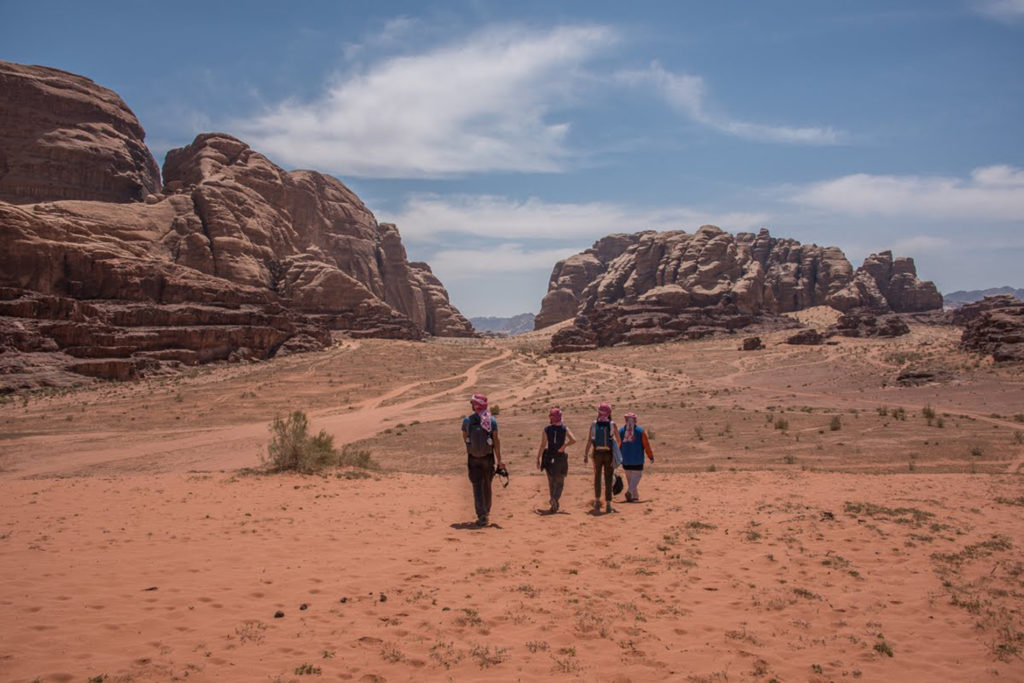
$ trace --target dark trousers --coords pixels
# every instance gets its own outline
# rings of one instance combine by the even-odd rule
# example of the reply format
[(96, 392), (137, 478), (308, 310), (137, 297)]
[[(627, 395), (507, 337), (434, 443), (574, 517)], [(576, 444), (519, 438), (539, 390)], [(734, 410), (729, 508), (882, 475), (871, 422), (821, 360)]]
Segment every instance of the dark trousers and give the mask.
[(611, 502), (612, 496), (613, 466), (614, 466), (613, 455), (610, 449), (607, 453), (595, 450), (593, 455), (594, 471), (594, 479), (595, 499), (601, 499), (601, 491), (602, 477), (604, 482), (605, 494), (604, 499)]
[(495, 474), (495, 461), (494, 454), (482, 457), (475, 457), (468, 454), (468, 476), (472, 485), (476, 513), (478, 518), (485, 518), (489, 516), (492, 500), (492, 481)]
[(548, 472), (547, 475), (550, 497), (553, 501), (558, 502), (562, 494), (566, 477), (565, 475), (558, 475)]
[(545, 451), (542, 463), (547, 475), (549, 488), (550, 498), (555, 501), (559, 501), (563, 491), (566, 477), (568, 470), (568, 456), (564, 453), (556, 453), (549, 451)]

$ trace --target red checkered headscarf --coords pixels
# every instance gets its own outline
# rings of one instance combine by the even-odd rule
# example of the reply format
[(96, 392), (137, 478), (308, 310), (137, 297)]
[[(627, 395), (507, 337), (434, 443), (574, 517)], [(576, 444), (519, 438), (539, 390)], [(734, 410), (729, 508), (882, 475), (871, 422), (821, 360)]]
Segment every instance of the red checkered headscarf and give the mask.
[(635, 437), (635, 430), (637, 422), (637, 415), (632, 412), (627, 412), (625, 415), (625, 429), (622, 441), (625, 442), (632, 442)]
[(487, 432), (492, 431), (492, 417), (488, 409), (488, 399), (486, 395), (477, 393), (472, 396), (470, 400), (474, 411), (480, 418), (481, 427)]
[(562, 410), (558, 408), (552, 408), (549, 413), (550, 424), (554, 426), (562, 426), (563, 414)]
[(608, 422), (611, 420), (612, 412), (612, 408), (610, 404), (606, 402), (603, 402), (598, 405), (597, 410), (598, 414), (597, 421), (602, 422)]

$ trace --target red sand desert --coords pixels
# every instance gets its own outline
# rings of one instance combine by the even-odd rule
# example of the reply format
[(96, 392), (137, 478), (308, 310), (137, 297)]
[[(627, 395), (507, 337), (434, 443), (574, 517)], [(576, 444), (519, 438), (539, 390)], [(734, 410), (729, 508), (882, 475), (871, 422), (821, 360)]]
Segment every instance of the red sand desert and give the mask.
[[(843, 340), (835, 346), (793, 347), (779, 343), (785, 335), (765, 335), (766, 351), (741, 352), (737, 338), (547, 356), (542, 333), (503, 341), (344, 341), (327, 351), (250, 365), (204, 368), (176, 376), (14, 397), (0, 406), (0, 680), (13, 681), (583, 680), (588, 681), (1024, 681), (1024, 478), (1024, 372), (957, 351), (955, 328), (918, 326), (900, 340)], [(561, 513), (548, 516), (546, 480), (532, 466), (549, 406), (559, 405), (579, 438), (601, 399), (612, 401), (617, 421), (630, 408), (652, 432), (657, 461), (645, 472), (639, 504), (617, 500), (613, 514), (590, 513), (591, 478), (576, 444)], [(380, 470), (331, 470), (319, 476), (257, 472), (273, 417), (305, 410), (314, 428), (371, 453)], [(472, 392), (484, 391), (496, 405), (511, 482), (496, 489), (490, 528), (476, 529), (458, 428)], [(935, 370), (936, 382), (904, 387), (894, 379), (908, 365)]]

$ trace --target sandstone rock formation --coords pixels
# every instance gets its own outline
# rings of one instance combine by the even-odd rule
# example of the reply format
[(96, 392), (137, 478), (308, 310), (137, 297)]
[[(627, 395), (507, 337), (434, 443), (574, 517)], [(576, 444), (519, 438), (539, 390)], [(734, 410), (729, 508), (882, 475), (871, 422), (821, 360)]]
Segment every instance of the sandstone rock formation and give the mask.
[[(824, 304), (843, 311), (865, 310), (879, 313), (929, 310), (942, 307), (941, 297), (932, 283), (918, 280), (912, 259), (894, 258), (890, 251), (873, 255), (855, 272), (839, 248), (804, 245), (792, 239), (773, 238), (768, 232), (729, 234), (714, 226), (703, 226), (693, 234), (682, 231), (656, 232), (611, 235), (597, 242), (591, 249), (555, 264), (536, 324), (538, 328), (575, 317), (574, 327), (558, 331), (553, 340), (553, 348), (583, 348), (589, 343), (604, 345), (600, 337), (617, 337), (616, 343), (643, 343), (702, 335), (710, 328), (734, 330), (739, 316), (750, 321)], [(636, 333), (616, 335), (599, 332), (596, 318), (607, 321), (622, 317), (636, 323)]]
[(0, 200), (15, 203), (30, 203), (61, 200), (88, 200), (112, 202), (140, 201), (160, 188), (159, 167), (144, 143), (144, 132), (137, 119), (117, 94), (81, 76), (45, 67), (29, 66), (0, 61)]
[(908, 334), (910, 329), (906, 322), (897, 315), (886, 315), (878, 316), (868, 311), (862, 309), (848, 312), (840, 316), (835, 325), (829, 327), (828, 336), (839, 336), (865, 338), (873, 337), (880, 338), (891, 338)]
[(994, 360), (1001, 362), (1024, 362), (1024, 303), (1010, 296), (999, 296), (987, 297), (979, 302), (965, 305), (956, 311), (954, 321), (966, 325), (961, 340), (961, 346), (966, 349), (991, 354)]
[(747, 351), (763, 350), (765, 348), (762, 339), (757, 336), (744, 338), (740, 350)]
[(0, 279), (0, 374), (20, 375), (10, 353), (61, 352), (68, 369), (90, 375), (124, 378), (170, 362), (195, 363), (221, 359), (266, 358), (282, 352), (320, 347), (330, 342), (330, 328), (354, 335), (418, 339), (427, 334), (472, 336), (472, 326), (449, 302), (447, 292), (425, 263), (409, 263), (396, 226), (378, 223), (359, 199), (337, 179), (311, 171), (284, 171), (237, 139), (223, 134), (201, 134), (191, 145), (167, 153), (163, 188), (134, 116), (114, 93), (77, 76), (46, 68), (0, 63), (0, 121), (4, 122), (0, 152), (0, 246), (4, 259)]
[(795, 345), (820, 345), (824, 342), (824, 338), (818, 330), (812, 328), (808, 328), (800, 331), (788, 337), (785, 341), (786, 344)]

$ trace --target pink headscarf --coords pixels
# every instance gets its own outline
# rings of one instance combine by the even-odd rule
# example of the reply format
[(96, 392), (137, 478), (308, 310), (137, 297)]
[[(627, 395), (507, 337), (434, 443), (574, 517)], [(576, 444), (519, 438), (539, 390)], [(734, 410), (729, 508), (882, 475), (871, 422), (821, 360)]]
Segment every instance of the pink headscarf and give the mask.
[(486, 395), (477, 393), (473, 395), (470, 400), (475, 413), (480, 417), (480, 423), (482, 428), (489, 433), (492, 429), (492, 417), (488, 409), (488, 399)]
[(553, 426), (562, 426), (563, 412), (558, 408), (552, 408), (549, 413), (550, 424)]
[(612, 408), (610, 404), (606, 402), (601, 402), (597, 408), (598, 414), (597, 421), (602, 422), (608, 422), (611, 420), (612, 412)]
[(632, 412), (627, 412), (625, 415), (625, 429), (622, 441), (625, 442), (632, 442), (635, 437), (635, 430), (637, 422), (637, 415)]

